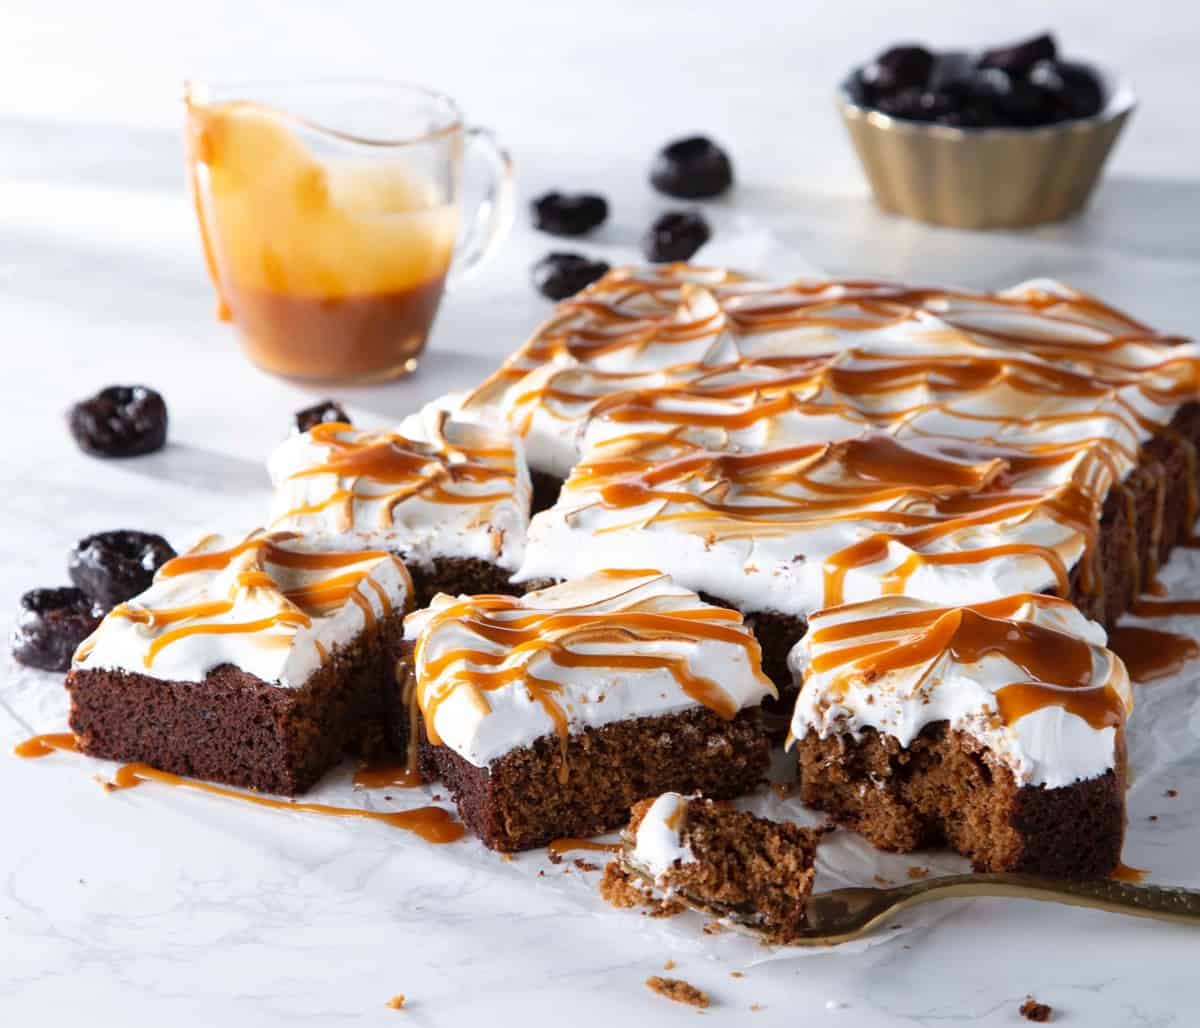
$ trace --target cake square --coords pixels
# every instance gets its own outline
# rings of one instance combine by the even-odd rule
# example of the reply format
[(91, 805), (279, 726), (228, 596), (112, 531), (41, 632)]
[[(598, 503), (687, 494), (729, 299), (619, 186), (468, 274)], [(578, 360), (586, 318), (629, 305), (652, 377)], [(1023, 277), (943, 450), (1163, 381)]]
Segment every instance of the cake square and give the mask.
[(940, 606), (908, 597), (888, 597), (813, 613), (807, 634), (790, 659), (800, 687), (788, 744), (798, 752), (802, 800), (858, 831), (879, 848), (903, 852), (943, 843), (971, 859), (977, 870), (1025, 872), (1078, 879), (1107, 877), (1119, 864), (1125, 824), (1124, 726), (1134, 703), (1129, 679), (1121, 660), (1105, 648), (1105, 631), (1064, 600), (1038, 594), (1023, 594), (957, 607)]
[(759, 707), (775, 690), (760, 668), (757, 642), (737, 612), (708, 604), (658, 571), (604, 571), (526, 596), (437, 596), (429, 609), (409, 616), (406, 625), (421, 721), (420, 769), (428, 778), (442, 781), (454, 797), (463, 820), (489, 847), (504, 851), (528, 850), (559, 837), (595, 835), (623, 824), (634, 801), (667, 790), (700, 790), (717, 797), (732, 797), (753, 789), (765, 775), (770, 755)]
[(306, 790), (347, 753), (383, 747), (385, 731), (402, 740), (405, 726), (388, 724), (389, 712), (395, 717), (396, 664), (402, 653), (403, 617), (412, 607), (412, 584), (404, 565), (389, 552), (336, 549), (292, 533), (257, 531), (241, 540), (212, 535), (161, 568), (149, 590), (112, 610), (79, 650), (65, 684), (71, 699), (70, 725), (83, 753), (126, 762), (144, 762), (165, 771), (289, 796)]
[(456, 417), (433, 404), (392, 430), (359, 431), (343, 423), (326, 423), (290, 437), (272, 454), (268, 466), (274, 488), (271, 528), (335, 540), (338, 544), (389, 550), (399, 556), (412, 572), (418, 607), (439, 590), (482, 592), (510, 591), (509, 578), (522, 559), (532, 491), (521, 445), (507, 430)]

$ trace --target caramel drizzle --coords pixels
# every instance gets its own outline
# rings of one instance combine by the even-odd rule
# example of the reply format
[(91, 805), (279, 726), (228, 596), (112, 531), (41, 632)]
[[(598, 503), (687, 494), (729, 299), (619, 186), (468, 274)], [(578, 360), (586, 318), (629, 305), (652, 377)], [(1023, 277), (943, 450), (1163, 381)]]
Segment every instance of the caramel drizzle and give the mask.
[(562, 858), (567, 852), (578, 851), (599, 852), (613, 854), (620, 852), (622, 847), (616, 843), (604, 843), (589, 839), (574, 837), (563, 837), (551, 841), (547, 847), (552, 862)]
[[(825, 524), (860, 521), (885, 526), (824, 559), (824, 607), (842, 603), (847, 573), (884, 560), (895, 543), (913, 552), (882, 577), (885, 593), (902, 593), (920, 566), (971, 564), (1013, 556), (1043, 561), (1062, 595), (1069, 591), (1069, 573), (1063, 553), (1095, 544), (1095, 518), (1103, 495), (1095, 481), (1108, 482), (1094, 470), (1102, 455), (1081, 462), (1072, 451), (1025, 452), (943, 440), (944, 449), (916, 448), (886, 435), (872, 434), (836, 443), (801, 446), (747, 454), (708, 451), (667, 436), (650, 434), (643, 439), (623, 439), (595, 446), (566, 483), (567, 493), (592, 492), (595, 504), (609, 511), (638, 511), (637, 520), (606, 525), (597, 532), (610, 532), (662, 523), (713, 539), (780, 537)], [(1063, 526), (1067, 536), (1055, 548), (1019, 543), (961, 548), (948, 546), (952, 539), (988, 525), (1016, 524), (1040, 514)], [(1048, 488), (1020, 488), (1021, 479), (1064, 464), (1075, 480)], [(1090, 565), (1085, 561), (1084, 588), (1094, 585)], [(568, 519), (590, 509), (585, 505), (569, 512)]]
[[(451, 443), (446, 434), (449, 412), (439, 411), (435, 420), (432, 442), (415, 441), (391, 432), (355, 432), (350, 425), (333, 422), (317, 425), (307, 433), (314, 443), (330, 448), (323, 462), (291, 474), (291, 480), (331, 474), (337, 483), (326, 498), (291, 509), (278, 519), (277, 524), (319, 513), (333, 507), (340, 508), (340, 522), (346, 527), (352, 523), (355, 503), (379, 503), (378, 524), (383, 529), (394, 525), (396, 507), (415, 497), (439, 504), (463, 506), (497, 503), (511, 497), (516, 479), (515, 459), (511, 448), (500, 446), (469, 446), (461, 442)], [(483, 489), (493, 482), (498, 486), (490, 492), (456, 488), (466, 484)]]
[[(314, 617), (327, 616), (352, 601), (361, 611), (367, 633), (375, 630), (378, 619), (373, 605), (359, 590), (364, 584), (373, 592), (386, 616), (394, 608), (386, 590), (369, 574), (376, 561), (387, 560), (402, 568), (396, 558), (383, 551), (316, 552), (286, 548), (285, 543), (298, 537), (293, 533), (256, 533), (231, 548), (206, 552), (200, 550), (172, 559), (157, 572), (163, 580), (196, 573), (220, 573), (240, 561), (247, 565), (238, 571), (227, 595), (169, 607), (151, 609), (132, 601), (116, 606), (107, 617), (135, 622), (158, 634), (149, 640), (142, 662), (148, 669), (165, 648), (192, 635), (254, 635), (268, 633), (291, 637), (297, 630), (310, 627)], [(214, 621), (236, 611), (244, 592), (259, 591), (278, 600), (276, 611), (249, 621)], [(345, 568), (351, 569), (283, 591), (267, 568), (268, 564), (312, 572), (335, 572)], [(74, 659), (83, 660), (94, 647), (95, 636), (82, 644)], [(323, 664), (328, 657), (327, 651), (318, 643), (317, 650)], [(411, 596), (411, 583), (406, 570), (402, 573)]]
[[(1093, 683), (1096, 649), (1082, 639), (1050, 627), (1011, 617), (1025, 603), (1042, 604), (1042, 596), (1024, 594), (986, 603), (957, 608), (924, 608), (815, 627), (811, 633), (812, 671), (834, 673), (829, 692), (843, 696), (854, 679), (870, 681), (894, 671), (927, 666), (915, 685), (918, 690), (941, 658), (948, 655), (962, 665), (976, 664), (991, 654), (1002, 656), (1017, 666), (1026, 679), (1004, 685), (995, 691), (998, 714), (1004, 723), (1010, 726), (1029, 714), (1049, 706), (1057, 706), (1082, 719), (1097, 730), (1122, 724), (1127, 713), (1124, 697), (1115, 689), (1114, 660), (1108, 658), (1108, 675), (1098, 684)], [(848, 640), (851, 644), (821, 651), (821, 645)]]
[[(108, 791), (128, 789), (149, 782), (195, 790), (271, 809), (314, 814), (336, 818), (352, 818), (376, 821), (412, 832), (428, 842), (436, 844), (452, 843), (463, 837), (466, 829), (447, 810), (433, 806), (425, 806), (409, 810), (388, 812), (339, 807), (325, 804), (284, 800), (224, 787), (184, 777), (135, 762), (118, 767), (111, 782), (104, 784)], [(76, 737), (71, 733), (52, 733), (25, 740), (14, 748), (14, 755), (25, 758), (41, 758), (56, 750), (79, 752)]]
[[(563, 668), (615, 668), (639, 671), (665, 670), (687, 696), (728, 720), (737, 714), (736, 700), (718, 683), (691, 670), (687, 655), (635, 653), (586, 653), (574, 647), (615, 644), (635, 651), (640, 643), (659, 641), (690, 643), (712, 641), (741, 647), (760, 684), (774, 695), (774, 688), (761, 672), (761, 653), (757, 640), (745, 627), (738, 611), (706, 606), (666, 611), (654, 610), (657, 597), (636, 595), (642, 586), (633, 586), (625, 596), (618, 590), (604, 600), (625, 599), (615, 610), (593, 610), (583, 607), (567, 610), (530, 608), (521, 597), (486, 595), (466, 598), (435, 611), (415, 642), (414, 665), (418, 669), (417, 698), (430, 743), (442, 744), (435, 725), (438, 710), (455, 692), (465, 689), (484, 714), (491, 712), (485, 694), (518, 684), (544, 709), (564, 747), (569, 734), (568, 714), (559, 701), (562, 685), (529, 670), (535, 658), (544, 657)], [(443, 626), (459, 625), (480, 642), (474, 645), (448, 650), (435, 659), (426, 657), (427, 646)], [(645, 576), (645, 572), (602, 572), (618, 582)]]
[[(755, 335), (802, 331), (806, 346), (827, 335), (831, 352), (845, 347), (836, 336), (912, 324), (931, 340), (940, 334), (981, 346), (1029, 354), (1049, 363), (1070, 362), (1106, 372), (1147, 371), (1146, 362), (1127, 358), (1126, 349), (1141, 347), (1161, 356), (1160, 366), (1170, 362), (1173, 347), (1186, 340), (1157, 332), (1093, 297), (1074, 292), (1067, 296), (1031, 288), (1018, 293), (997, 294), (901, 285), (869, 280), (802, 281), (779, 289), (750, 283), (726, 272), (671, 267), (662, 271), (616, 270), (575, 298), (564, 302), (524, 346), (470, 396), (468, 404), (496, 396), (534, 368), (553, 363), (588, 365), (625, 351), (635, 356), (651, 345), (664, 348), (657, 367), (686, 377), (713, 363), (718, 339), (727, 337), (735, 359), (753, 355)], [(677, 361), (668, 356), (675, 344), (711, 338), (714, 345), (688, 360)], [(1038, 320), (1019, 329), (982, 324), (985, 315), (1027, 315)]]

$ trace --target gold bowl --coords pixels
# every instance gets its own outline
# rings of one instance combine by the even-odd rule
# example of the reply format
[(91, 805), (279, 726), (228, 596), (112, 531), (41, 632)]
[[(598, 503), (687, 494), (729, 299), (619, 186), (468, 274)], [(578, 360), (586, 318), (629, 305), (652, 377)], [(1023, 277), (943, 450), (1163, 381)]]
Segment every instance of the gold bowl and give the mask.
[(1084, 208), (1111, 149), (1138, 101), (1129, 83), (1101, 73), (1107, 103), (1095, 116), (1031, 128), (956, 128), (895, 118), (854, 101), (850, 88), (854, 75), (839, 90), (839, 108), (879, 206), (887, 210), (926, 222), (966, 229), (1027, 226), (1069, 218)]

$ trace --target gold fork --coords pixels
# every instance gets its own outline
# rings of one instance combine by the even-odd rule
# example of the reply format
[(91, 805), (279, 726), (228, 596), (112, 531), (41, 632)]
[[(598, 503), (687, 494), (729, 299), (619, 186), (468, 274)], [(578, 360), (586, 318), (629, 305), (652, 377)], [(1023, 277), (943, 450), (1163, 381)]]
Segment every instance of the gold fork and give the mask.
[[(891, 888), (849, 887), (811, 895), (805, 911), (806, 923), (787, 943), (804, 946), (832, 946), (859, 938), (902, 910), (925, 903), (951, 898), (1006, 897), (1057, 903), (1146, 918), (1200, 926), (1200, 891), (1174, 887), (1130, 884), (1109, 879), (1080, 882), (1071, 882), (1018, 873), (979, 873), (935, 877)], [(726, 919), (742, 930), (771, 942), (752, 911), (723, 907), (677, 891), (671, 895), (686, 905), (709, 915)], [(635, 875), (653, 887), (653, 878), (630, 861), (626, 850), (622, 864)]]

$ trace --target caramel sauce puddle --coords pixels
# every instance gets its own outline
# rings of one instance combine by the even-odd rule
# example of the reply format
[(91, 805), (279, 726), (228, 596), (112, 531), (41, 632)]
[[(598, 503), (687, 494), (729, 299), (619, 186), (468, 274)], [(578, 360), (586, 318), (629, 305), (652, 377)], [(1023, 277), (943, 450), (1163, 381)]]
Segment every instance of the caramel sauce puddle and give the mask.
[[(444, 844), (457, 841), (465, 835), (465, 829), (449, 811), (439, 807), (427, 806), (404, 811), (384, 812), (342, 807), (319, 803), (283, 800), (198, 781), (154, 768), (144, 763), (135, 762), (118, 767), (111, 782), (103, 783), (109, 792), (133, 788), (150, 781), (171, 787), (186, 788), (267, 808), (313, 814), (336, 818), (353, 818), (382, 822), (392, 827), (406, 830), (433, 844)], [(78, 744), (72, 733), (52, 733), (33, 737), (18, 744), (12, 752), (20, 758), (41, 758), (56, 750), (78, 752)]]

